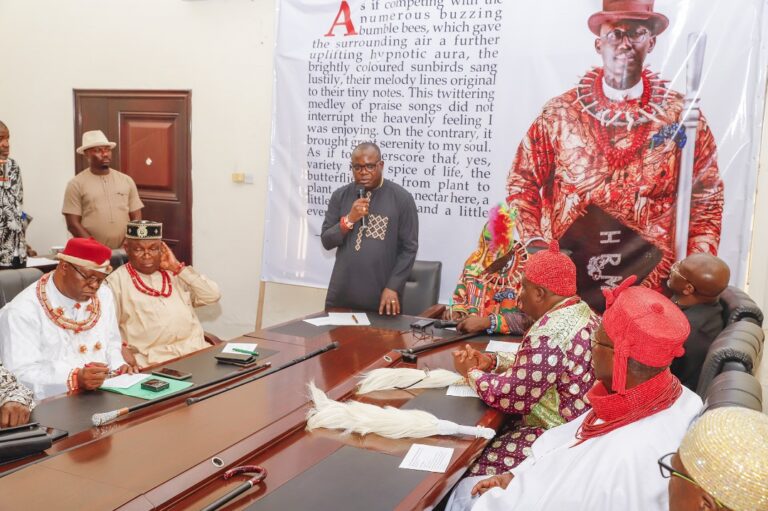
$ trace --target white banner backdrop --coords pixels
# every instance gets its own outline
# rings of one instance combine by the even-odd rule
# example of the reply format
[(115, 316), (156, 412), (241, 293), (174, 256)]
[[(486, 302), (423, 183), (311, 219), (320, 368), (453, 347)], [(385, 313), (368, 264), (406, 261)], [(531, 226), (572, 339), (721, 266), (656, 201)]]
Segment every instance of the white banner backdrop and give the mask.
[[(600, 1), (477, 0), (279, 0), (275, 58), (274, 122), (262, 276), (263, 280), (326, 288), (335, 256), (322, 248), (319, 237), (327, 202), (333, 190), (351, 181), (349, 151), (359, 142), (373, 140), (381, 146), (385, 163), (384, 176), (411, 191), (420, 210), (419, 260), (443, 260), (441, 299), (444, 303), (453, 290), (465, 259), (474, 248), (489, 207), (505, 200), (507, 175), (521, 141), (546, 102), (574, 87), (591, 68), (604, 64), (586, 20), (603, 6)], [(760, 0), (697, 1), (693, 0), (659, 0), (654, 7), (671, 21), (644, 62), (648, 68), (670, 82), (666, 86), (685, 95), (688, 33), (703, 32), (707, 41), (699, 103), (714, 137), (725, 197), (719, 253), (732, 267), (732, 283), (744, 283), (753, 204), (764, 88), (764, 3)]]

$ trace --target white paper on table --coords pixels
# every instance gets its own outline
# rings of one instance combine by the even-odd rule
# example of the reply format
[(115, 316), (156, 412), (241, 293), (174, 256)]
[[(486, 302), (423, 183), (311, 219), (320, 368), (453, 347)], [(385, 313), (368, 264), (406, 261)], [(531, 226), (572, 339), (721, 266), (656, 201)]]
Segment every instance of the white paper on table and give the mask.
[(58, 260), (51, 259), (44, 257), (27, 257), (27, 267), (33, 267), (49, 265), (54, 265), (58, 264)]
[(453, 448), (440, 447), (421, 444), (412, 444), (407, 454), (399, 466), (399, 468), (444, 473), (447, 469), (453, 454), (454, 450)]
[(370, 322), (366, 313), (357, 312), (355, 313), (342, 313), (330, 312), (328, 314), (329, 320), (328, 324), (340, 326), (370, 326)]
[(450, 396), (459, 397), (470, 397), (479, 398), (478, 394), (471, 386), (465, 385), (451, 384), (453, 385), (448, 386), (446, 395)]
[(258, 343), (238, 343), (228, 342), (224, 348), (220, 353), (239, 354), (241, 353), (234, 351), (235, 348), (247, 351), (253, 352), (257, 350)]
[(102, 387), (121, 389), (126, 389), (153, 376), (146, 374), (122, 374), (120, 375), (106, 379), (101, 386)]
[(519, 349), (520, 345), (519, 343), (496, 341), (498, 340), (490, 340), (488, 344), (485, 349), (486, 352), (495, 352), (516, 353)]
[(303, 321), (313, 325), (316, 326), (322, 326), (329, 325), (330, 318), (328, 317), (318, 317), (316, 318), (312, 318), (303, 320)]
[(457, 331), (456, 327), (449, 327), (445, 328), (445, 330), (456, 331)]

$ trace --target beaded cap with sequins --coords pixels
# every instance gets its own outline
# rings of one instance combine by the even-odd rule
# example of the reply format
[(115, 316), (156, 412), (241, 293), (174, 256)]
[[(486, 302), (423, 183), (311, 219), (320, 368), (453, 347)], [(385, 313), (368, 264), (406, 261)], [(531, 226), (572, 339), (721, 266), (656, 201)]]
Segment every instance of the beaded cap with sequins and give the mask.
[(738, 407), (725, 407), (706, 412), (690, 429), (681, 442), (679, 456), (689, 475), (706, 491), (733, 511), (768, 511), (768, 415), (752, 410)]

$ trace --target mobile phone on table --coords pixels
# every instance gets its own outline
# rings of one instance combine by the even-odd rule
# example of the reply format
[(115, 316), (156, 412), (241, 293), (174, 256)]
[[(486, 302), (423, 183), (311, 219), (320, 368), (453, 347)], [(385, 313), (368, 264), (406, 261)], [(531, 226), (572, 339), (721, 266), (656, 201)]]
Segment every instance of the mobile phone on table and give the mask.
[(220, 363), (236, 365), (246, 367), (255, 363), (259, 360), (256, 356), (246, 354), (232, 353), (220, 353), (215, 356), (216, 360)]
[(190, 373), (186, 373), (173, 369), (164, 367), (152, 371), (151, 374), (157, 376), (161, 376), (169, 378), (176, 380), (185, 380), (191, 378), (192, 374)]

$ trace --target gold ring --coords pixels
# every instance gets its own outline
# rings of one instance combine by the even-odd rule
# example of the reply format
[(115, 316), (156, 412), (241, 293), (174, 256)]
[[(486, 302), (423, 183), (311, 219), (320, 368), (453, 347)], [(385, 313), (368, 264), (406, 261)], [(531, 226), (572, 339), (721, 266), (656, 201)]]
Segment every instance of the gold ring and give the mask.
[(392, 303), (396, 303), (396, 300), (395, 299), (391, 299), (390, 302)]

